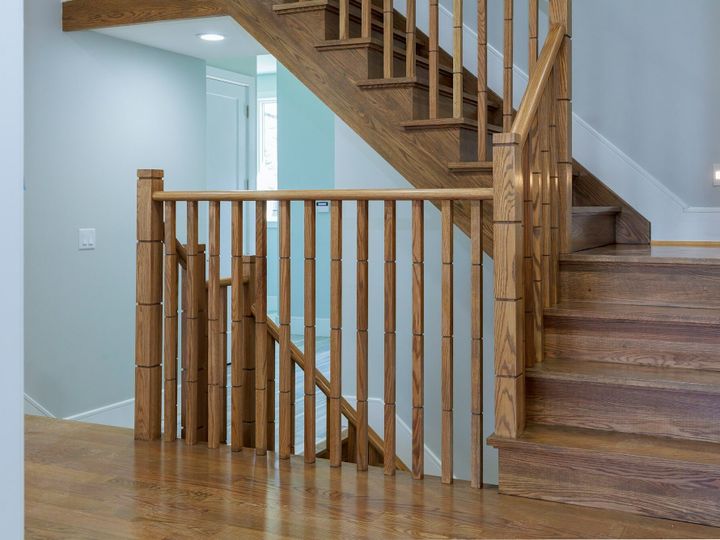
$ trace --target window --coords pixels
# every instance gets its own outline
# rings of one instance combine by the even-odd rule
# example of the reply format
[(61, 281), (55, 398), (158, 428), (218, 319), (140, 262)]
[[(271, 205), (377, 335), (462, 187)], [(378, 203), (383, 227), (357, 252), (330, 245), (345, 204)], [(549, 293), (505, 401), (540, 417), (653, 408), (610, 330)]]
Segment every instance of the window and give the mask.
[[(278, 190), (278, 162), (277, 139), (277, 99), (260, 99), (259, 104), (259, 153), (257, 183), (257, 190)], [(268, 220), (276, 222), (278, 218), (278, 202), (270, 202), (268, 206)]]

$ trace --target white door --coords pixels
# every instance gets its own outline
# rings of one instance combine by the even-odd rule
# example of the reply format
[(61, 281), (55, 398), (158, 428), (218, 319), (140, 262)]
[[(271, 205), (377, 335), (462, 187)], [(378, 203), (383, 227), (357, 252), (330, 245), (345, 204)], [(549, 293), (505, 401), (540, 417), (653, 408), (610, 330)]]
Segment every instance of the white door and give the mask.
[[(208, 190), (232, 191), (249, 189), (251, 176), (250, 172), (251, 162), (249, 148), (250, 137), (254, 135), (254, 130), (250, 132), (250, 87), (246, 84), (208, 74), (207, 83), (206, 175)], [(221, 276), (230, 276), (231, 268), (231, 211), (229, 205), (223, 205), (221, 212)], [(246, 223), (245, 238), (250, 238), (252, 233)]]

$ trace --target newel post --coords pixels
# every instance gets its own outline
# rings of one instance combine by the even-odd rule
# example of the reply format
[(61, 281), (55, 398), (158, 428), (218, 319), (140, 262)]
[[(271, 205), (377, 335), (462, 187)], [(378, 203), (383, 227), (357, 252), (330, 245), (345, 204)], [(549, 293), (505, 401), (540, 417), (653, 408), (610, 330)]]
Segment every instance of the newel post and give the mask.
[(495, 436), (515, 438), (523, 431), (525, 419), (524, 337), (523, 266), (524, 257), (523, 234), (523, 176), (522, 151), (520, 137), (511, 132), (494, 135), (493, 157), (494, 177), (494, 279), (495, 293), (494, 316), (494, 362), (496, 382), (495, 393)]
[(559, 53), (555, 79), (556, 113), (557, 132), (560, 221), (560, 253), (569, 253), (571, 249), (572, 191), (572, 42), (572, 0), (549, 0), (550, 14), (550, 25), (561, 24), (567, 29)]
[(161, 202), (153, 201), (153, 192), (163, 191), (163, 180), (164, 174), (162, 170), (139, 170), (137, 188), (137, 229), (136, 296), (135, 376), (135, 415), (134, 420), (135, 440), (159, 440), (161, 435), (162, 346), (163, 246), (164, 227), (163, 218), (163, 206)]

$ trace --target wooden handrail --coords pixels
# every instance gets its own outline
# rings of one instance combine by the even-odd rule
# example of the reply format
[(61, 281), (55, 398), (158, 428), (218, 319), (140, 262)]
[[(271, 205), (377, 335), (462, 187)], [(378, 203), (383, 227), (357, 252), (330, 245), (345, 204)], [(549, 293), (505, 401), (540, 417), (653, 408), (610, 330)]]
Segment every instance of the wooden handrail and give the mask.
[[(359, 424), (356, 410), (352, 406), (345, 398), (341, 398), (341, 412), (351, 425), (357, 428)], [(383, 440), (372, 428), (368, 427), (368, 439), (370, 445), (379, 455), (384, 457), (384, 449)], [(330, 397), (330, 382), (317, 368), (315, 371), (315, 383), (317, 387), (326, 397)], [(290, 346), (291, 357), (300, 369), (304, 371), (305, 365), (305, 360), (303, 352), (292, 342)], [(279, 328), (272, 320), (268, 318), (267, 323), (268, 334), (277, 342), (280, 338)], [(407, 466), (397, 456), (395, 460), (398, 470), (409, 472)], [(252, 310), (255, 314), (255, 305)]]
[(414, 201), (418, 200), (429, 201), (452, 201), (493, 200), (493, 190), (489, 188), (457, 188), (455, 189), (421, 189), (405, 190), (391, 189), (369, 190), (293, 190), (257, 191), (155, 191), (152, 196), (154, 201), (209, 202), (223, 201), (242, 202), (271, 201), (295, 201), (318, 200), (341, 201)]
[(563, 25), (556, 24), (551, 27), (541, 54), (530, 77), (527, 88), (511, 130), (511, 132), (519, 136), (519, 145), (523, 145), (527, 138), (539, 107), (547, 85), (548, 84), (562, 44), (565, 36), (565, 29)]

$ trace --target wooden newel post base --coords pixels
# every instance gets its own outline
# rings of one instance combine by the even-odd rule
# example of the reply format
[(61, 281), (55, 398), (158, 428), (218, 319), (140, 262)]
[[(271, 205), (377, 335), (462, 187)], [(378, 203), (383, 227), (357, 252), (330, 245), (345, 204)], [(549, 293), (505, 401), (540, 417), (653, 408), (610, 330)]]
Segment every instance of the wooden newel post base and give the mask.
[(494, 314), (496, 395), (495, 400), (495, 435), (501, 437), (516, 437), (523, 431), (525, 419), (524, 361), (524, 306), (523, 263), (524, 259), (523, 232), (523, 173), (521, 139), (514, 132), (494, 135), (494, 229), (495, 301)]
[(153, 201), (153, 192), (163, 191), (163, 180), (164, 174), (162, 170), (139, 170), (137, 189), (137, 239), (136, 296), (135, 381), (135, 415), (134, 420), (135, 440), (158, 440), (161, 436), (162, 355), (162, 332), (163, 256), (163, 246), (164, 228), (162, 203)]

